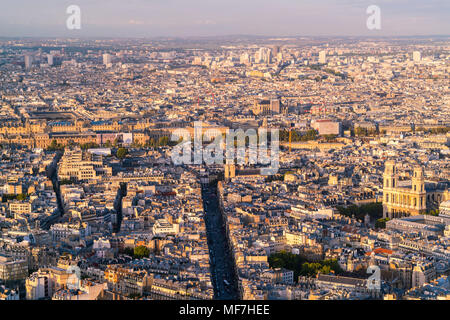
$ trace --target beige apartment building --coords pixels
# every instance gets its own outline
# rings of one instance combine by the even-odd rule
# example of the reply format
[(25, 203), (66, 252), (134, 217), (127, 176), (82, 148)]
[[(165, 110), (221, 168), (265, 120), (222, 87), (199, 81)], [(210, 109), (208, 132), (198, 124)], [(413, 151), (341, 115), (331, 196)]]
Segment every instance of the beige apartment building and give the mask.
[(12, 259), (4, 256), (0, 256), (0, 280), (7, 281), (23, 280), (27, 277), (28, 273), (28, 264), (26, 260), (19, 260), (15, 261)]
[(60, 180), (84, 180), (95, 179), (101, 175), (112, 175), (112, 170), (109, 166), (104, 166), (102, 156), (89, 153), (90, 152), (85, 152), (78, 148), (71, 150), (66, 150), (58, 166), (58, 176)]
[(9, 209), (11, 214), (27, 214), (31, 213), (31, 204), (28, 202), (24, 202), (14, 201), (9, 204)]

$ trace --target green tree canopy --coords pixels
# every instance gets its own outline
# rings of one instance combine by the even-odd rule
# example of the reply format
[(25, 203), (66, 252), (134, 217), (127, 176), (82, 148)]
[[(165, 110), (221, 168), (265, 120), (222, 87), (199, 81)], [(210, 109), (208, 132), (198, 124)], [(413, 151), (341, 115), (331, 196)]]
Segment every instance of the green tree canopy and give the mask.
[(375, 203), (371, 203), (360, 205), (362, 206), (352, 205), (347, 207), (337, 206), (336, 209), (338, 210), (339, 214), (350, 217), (354, 216), (358, 221), (364, 221), (365, 214), (367, 214), (373, 219), (381, 218), (383, 214), (383, 210), (382, 203), (377, 202)]
[(389, 221), (389, 218), (381, 218), (377, 220), (375, 224), (375, 228), (380, 229), (382, 229), (386, 228), (386, 222)]
[(150, 251), (147, 247), (143, 246), (138, 246), (134, 248), (134, 257), (139, 259), (144, 257), (148, 257), (150, 253)]
[(64, 150), (64, 146), (60, 144), (58, 144), (56, 140), (52, 140), (52, 141), (48, 147), (47, 149), (50, 151)]
[(298, 275), (313, 277), (317, 275), (317, 273), (329, 274), (330, 272), (334, 272), (336, 274), (340, 274), (344, 271), (340, 267), (336, 259), (330, 259), (313, 262), (309, 262), (303, 256), (284, 251), (280, 251), (269, 256), (268, 260), (270, 268), (285, 268), (294, 271), (294, 275), (295, 281), (298, 281)]
[(100, 146), (96, 143), (92, 142), (87, 142), (89, 143), (81, 144), (80, 147), (81, 149), (85, 150), (93, 148), (97, 148)]
[(119, 159), (124, 159), (128, 153), (128, 150), (125, 148), (122, 147), (118, 148), (116, 155)]

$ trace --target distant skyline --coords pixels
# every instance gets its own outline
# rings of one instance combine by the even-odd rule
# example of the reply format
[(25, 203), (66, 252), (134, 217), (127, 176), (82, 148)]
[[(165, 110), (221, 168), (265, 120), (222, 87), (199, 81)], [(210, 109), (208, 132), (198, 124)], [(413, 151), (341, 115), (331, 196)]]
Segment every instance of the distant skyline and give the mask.
[[(270, 36), (409, 36), (446, 35), (450, 34), (450, 0), (278, 0), (126, 0), (41, 0), (37, 1), (25, 0), (5, 0), (0, 11), (0, 36), (7, 37), (184, 37), (236, 35), (240, 34)], [(71, 5), (78, 5), (81, 9), (81, 30), (67, 30), (66, 25), (67, 17), (66, 8)], [(381, 10), (381, 30), (367, 30), (366, 23), (368, 16), (366, 10), (369, 5), (378, 5)]]

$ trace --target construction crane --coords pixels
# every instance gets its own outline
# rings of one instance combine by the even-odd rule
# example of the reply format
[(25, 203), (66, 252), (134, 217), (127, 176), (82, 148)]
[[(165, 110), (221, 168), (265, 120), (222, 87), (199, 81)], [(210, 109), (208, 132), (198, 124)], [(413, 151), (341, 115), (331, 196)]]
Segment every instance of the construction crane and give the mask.
[(293, 123), (291, 123), (289, 130), (289, 153), (291, 153), (292, 147), (292, 137)]
[[(215, 105), (215, 96), (214, 92), (213, 92), (209, 90), (207, 90), (206, 93), (207, 95), (211, 94), (212, 100), (212, 105)], [(197, 96), (197, 106), (200, 106), (200, 98), (201, 97)], [(204, 96), (202, 96), (202, 100), (204, 101), (206, 97)]]
[(292, 128), (290, 128), (289, 133), (289, 153), (291, 153), (292, 145)]

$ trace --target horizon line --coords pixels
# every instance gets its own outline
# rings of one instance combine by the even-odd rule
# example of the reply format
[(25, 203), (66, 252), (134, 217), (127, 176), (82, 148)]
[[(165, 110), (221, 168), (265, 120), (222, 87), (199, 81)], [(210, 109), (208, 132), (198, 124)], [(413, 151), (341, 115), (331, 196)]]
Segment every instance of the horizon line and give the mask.
[(404, 35), (268, 35), (246, 34), (229, 34), (225, 35), (201, 35), (167, 36), (154, 36), (150, 37), (144, 36), (141, 37), (137, 36), (82, 36), (75, 37), (67, 36), (49, 36), (45, 35), (39, 36), (14, 36), (0, 35), (0, 39), (81, 39), (134, 39), (139, 40), (146, 39), (150, 40), (169, 39), (185, 39), (200, 38), (204, 39), (223, 38), (238, 37), (261, 38), (274, 38), (287, 39), (310, 38), (418, 38), (441, 37), (450, 37), (450, 34), (446, 34)]

